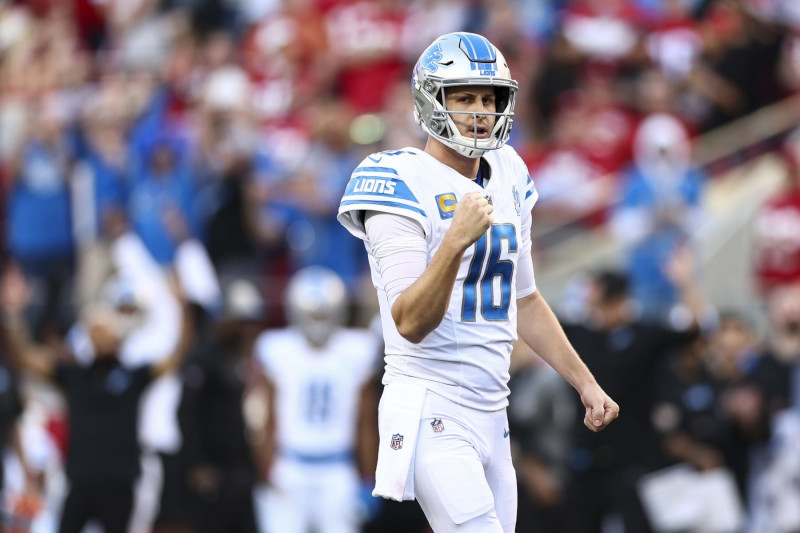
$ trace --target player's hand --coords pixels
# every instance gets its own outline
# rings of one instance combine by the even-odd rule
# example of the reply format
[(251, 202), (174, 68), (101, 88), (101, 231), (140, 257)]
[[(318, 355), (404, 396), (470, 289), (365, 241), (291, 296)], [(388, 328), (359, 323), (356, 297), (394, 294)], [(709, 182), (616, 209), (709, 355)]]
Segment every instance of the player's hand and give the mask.
[(478, 192), (472, 192), (464, 195), (458, 202), (454, 211), (453, 221), (448, 231), (459, 243), (465, 249), (478, 240), (487, 230), (491, 225), (494, 219), (492, 204)]
[(595, 385), (588, 388), (581, 393), (581, 400), (586, 410), (585, 412), (584, 425), (594, 432), (599, 432), (619, 416), (619, 407), (599, 386)]

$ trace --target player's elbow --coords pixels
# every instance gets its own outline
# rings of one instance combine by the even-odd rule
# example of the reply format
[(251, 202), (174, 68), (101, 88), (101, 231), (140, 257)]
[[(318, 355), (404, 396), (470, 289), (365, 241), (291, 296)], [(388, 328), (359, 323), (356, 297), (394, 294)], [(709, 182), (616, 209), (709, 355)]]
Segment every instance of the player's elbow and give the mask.
[(414, 344), (418, 344), (424, 340), (426, 336), (436, 328), (442, 320), (446, 310), (442, 311), (434, 311), (435, 307), (420, 309), (418, 305), (410, 305), (403, 299), (403, 295), (392, 304), (392, 316), (398, 333), (406, 340)]
[(398, 326), (398, 331), (403, 338), (413, 344), (419, 344), (426, 337), (426, 333), (421, 332), (411, 329), (402, 329)]
[(393, 317), (397, 331), (404, 339), (414, 344), (419, 344), (430, 331), (429, 329), (424, 327), (421, 323), (408, 316), (401, 313), (395, 313), (393, 308)]
[(406, 340), (414, 344), (419, 344), (425, 337), (429, 331), (426, 331), (419, 323), (415, 323), (411, 320), (395, 319), (395, 323), (398, 333)]

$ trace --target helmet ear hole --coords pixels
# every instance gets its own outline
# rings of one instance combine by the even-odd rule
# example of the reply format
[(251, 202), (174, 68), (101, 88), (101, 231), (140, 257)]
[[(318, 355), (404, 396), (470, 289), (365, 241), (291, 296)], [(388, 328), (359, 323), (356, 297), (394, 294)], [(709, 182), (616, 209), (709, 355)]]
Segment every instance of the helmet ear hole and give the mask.
[(508, 105), (510, 100), (510, 90), (505, 87), (495, 87), (496, 110), (500, 112), (504, 111)]

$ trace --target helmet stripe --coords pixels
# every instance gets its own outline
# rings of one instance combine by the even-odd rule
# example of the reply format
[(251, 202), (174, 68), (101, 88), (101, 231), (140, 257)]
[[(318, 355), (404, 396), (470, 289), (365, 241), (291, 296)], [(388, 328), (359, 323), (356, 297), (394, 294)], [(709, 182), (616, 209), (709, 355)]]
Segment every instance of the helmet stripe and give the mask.
[[(486, 38), (479, 36), (471, 36), (485, 51), (485, 55), (482, 55), (482, 59), (493, 62), (496, 61), (496, 56), (493, 49), (491, 45)], [(476, 49), (479, 48), (476, 44)]]
[(468, 54), (468, 59), (472, 60), (476, 59), (476, 54), (477, 56), (476, 50), (473, 43), (469, 38), (467, 34), (463, 33), (458, 34), (462, 42), (466, 43), (469, 47), (470, 51)]
[(471, 61), (486, 62), (496, 62), (496, 55), (492, 46), (485, 37), (464, 33), (460, 33), (458, 34), (461, 39), (469, 48), (469, 58)]

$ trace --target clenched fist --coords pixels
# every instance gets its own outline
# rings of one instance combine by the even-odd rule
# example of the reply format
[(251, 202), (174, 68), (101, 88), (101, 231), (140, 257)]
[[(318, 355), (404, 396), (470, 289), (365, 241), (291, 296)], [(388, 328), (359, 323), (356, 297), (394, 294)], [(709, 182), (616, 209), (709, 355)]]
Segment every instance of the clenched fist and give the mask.
[(453, 238), (465, 250), (481, 237), (491, 225), (494, 219), (492, 204), (478, 192), (473, 192), (464, 195), (457, 204), (455, 209), (452, 223), (447, 236)]

